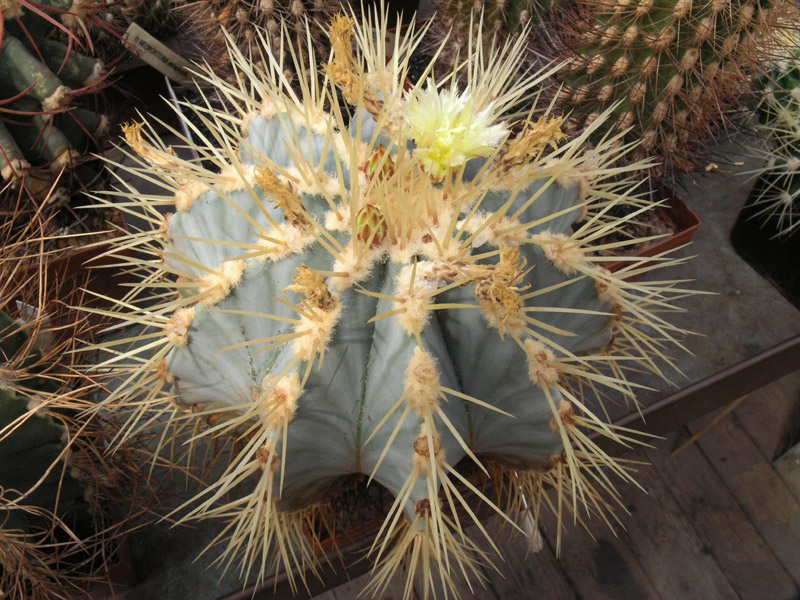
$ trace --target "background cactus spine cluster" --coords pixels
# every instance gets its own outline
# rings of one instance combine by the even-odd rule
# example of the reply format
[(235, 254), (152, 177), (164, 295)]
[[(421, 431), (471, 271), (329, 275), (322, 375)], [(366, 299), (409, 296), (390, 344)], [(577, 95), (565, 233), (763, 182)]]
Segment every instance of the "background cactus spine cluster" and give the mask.
[[(536, 26), (550, 11), (550, 2), (546, 0), (482, 0), (466, 1), (438, 0), (433, 3), (437, 13), (431, 24), (430, 39), (431, 49), (440, 50), (437, 65), (442, 75), (452, 71), (459, 61), (464, 59), (468, 52), (468, 48), (478, 39), (477, 32), (482, 31), (480, 38), (488, 49), (494, 36), (502, 42), (511, 36), (522, 34), (529, 35), (533, 34)], [(442, 45), (441, 41), (446, 38), (448, 44)]]
[[(300, 0), (194, 0), (189, 2), (173, 4), (169, 10), (182, 25), (175, 33), (190, 43), (186, 56), (201, 64), (208, 63), (217, 75), (228, 79), (232, 76), (230, 59), (228, 55), (226, 36), (230, 36), (243, 53), (258, 62), (261, 39), (266, 40), (275, 55), (297, 53), (301, 63), (308, 64), (309, 57), (305, 44), (298, 44), (298, 40), (305, 40), (306, 27), (310, 27), (314, 33), (312, 40), (317, 57), (327, 57), (330, 49), (327, 45), (327, 37), (322, 29), (337, 9), (351, 4), (345, 0), (304, 2)], [(286, 60), (287, 68), (292, 69), (292, 61)]]
[(773, 218), (776, 222), (778, 234), (782, 236), (794, 234), (800, 226), (800, 58), (798, 54), (796, 36), (793, 49), (761, 82), (762, 86), (757, 113), (760, 121), (756, 131), (764, 146), (753, 146), (759, 158), (766, 161), (766, 165), (755, 173), (758, 178), (756, 182), (757, 208), (753, 218)]
[[(404, 563), (410, 580), (422, 575), (426, 597), (437, 583), (452, 588), (456, 577), (475, 575), (475, 564), (488, 558), (464, 536), (462, 519), (477, 521), (464, 495), (470, 492), (513, 522), (523, 488), (537, 508), (545, 482), (554, 482), (567, 509), (602, 514), (614, 496), (603, 467), (627, 479), (630, 475), (590, 441), (589, 430), (624, 440), (582, 396), (588, 388), (630, 399), (635, 395), (623, 376), (626, 365), (660, 372), (661, 349), (682, 333), (656, 313), (687, 292), (672, 282), (630, 284), (602, 268), (584, 245), (620, 225), (608, 210), (631, 196), (612, 181), (642, 166), (620, 167), (614, 163), (628, 149), (615, 135), (601, 136), (594, 149), (585, 142), (601, 128), (602, 118), (573, 141), (562, 142), (561, 117), (532, 107), (514, 137), (498, 115), (534, 96), (546, 72), (509, 85), (524, 42), (493, 49), (486, 62), (471, 56), (464, 67), (469, 92), (422, 82), (406, 93), (403, 88), (410, 53), (421, 39), (413, 29), (397, 38), (390, 61), (385, 56), (386, 16), (370, 16), (361, 25), (340, 16), (330, 25), (334, 58), (321, 82), (296, 63), (301, 94), (295, 91), (281, 60), (265, 48), (262, 67), (232, 48), (235, 85), (207, 73), (229, 110), (195, 109), (212, 133), (196, 151), (213, 170), (183, 159), (140, 124), (125, 130), (139, 174), (159, 181), (173, 192), (163, 197), (142, 197), (125, 185), (110, 196), (154, 225), (154, 231), (133, 234), (122, 246), (137, 245), (150, 259), (123, 257), (142, 278), (140, 286), (119, 310), (120, 321), (146, 325), (143, 334), (103, 346), (117, 355), (101, 366), (123, 380), (103, 406), (136, 406), (128, 431), (170, 413), (176, 428), (188, 416), (207, 427), (199, 436), (230, 439), (232, 453), (221, 475), (191, 504), (183, 519), (220, 517), (230, 521), (220, 536), (229, 542), (222, 560), (240, 560), (243, 576), (313, 565), (314, 554), (303, 525), (330, 516), (331, 501), (344, 481), (364, 473), (395, 495), (373, 550), (378, 570), (370, 589), (378, 594)], [(498, 485), (494, 501), (461, 471), (466, 464), (501, 481), (512, 473), (521, 485)], [(243, 495), (226, 496), (239, 483), (249, 488)], [(157, 208), (174, 205), (175, 212), (164, 219)], [(648, 270), (633, 259), (627, 273)]]
[(0, 589), (5, 597), (36, 600), (69, 599), (84, 593), (92, 583), (103, 579), (118, 553), (118, 542), (141, 499), (139, 491), (145, 487), (141, 463), (148, 460), (147, 453), (126, 444), (113, 459), (104, 455), (107, 444), (116, 431), (114, 421), (99, 417), (89, 420), (78, 415), (92, 405), (92, 386), (63, 363), (78, 340), (65, 338), (65, 334), (87, 332), (80, 324), (54, 324), (46, 313), (22, 305), (23, 318), (14, 319), (0, 310)]
[[(93, 44), (87, 35), (96, 25), (106, 26), (99, 12), (104, 8), (102, 3), (79, 0), (50, 0), (36, 3), (25, 0), (7, 0), (0, 5), (0, 18), (4, 26), (0, 38), (0, 140), (0, 168), (3, 180), (23, 181), (32, 166), (48, 166), (56, 170), (73, 162), (85, 148), (90, 140), (104, 135), (108, 126), (107, 118), (88, 109), (75, 106), (75, 97), (98, 91), (106, 75), (102, 61), (91, 57)], [(35, 182), (27, 181), (26, 186), (35, 187)]]
[(51, 254), (41, 250), (46, 234), (40, 219), (23, 219), (16, 212), (0, 222), (0, 595), (11, 600), (69, 600), (87, 595), (89, 587), (98, 591), (119, 557), (120, 541), (136, 518), (139, 526), (146, 524), (146, 515), (158, 502), (149, 492), (152, 484), (144, 470), (151, 468), (152, 455), (143, 436), (128, 437), (112, 457), (106, 452), (120, 425), (112, 414), (87, 415), (101, 389), (95, 380), (79, 370), (81, 361), (88, 357), (78, 350), (98, 329), (77, 306), (82, 306), (85, 296), (76, 279), (54, 275), (48, 262)]
[(564, 96), (564, 105), (574, 107), (574, 116), (579, 126), (589, 122), (607, 107), (613, 106), (618, 127), (622, 130), (631, 129), (626, 139), (642, 141), (637, 156), (654, 155), (661, 160), (664, 173), (695, 168), (713, 135), (729, 122), (731, 112), (741, 107), (751, 92), (751, 77), (779, 50), (785, 39), (781, 34), (780, 15), (796, 13), (796, 5), (778, 0), (759, 2), (732, 0), (644, 0), (632, 2), (621, 0), (612, 2), (580, 2), (562, 5), (563, 12), (554, 28), (556, 37), (562, 41), (562, 50), (550, 55), (555, 58), (572, 58), (572, 66), (562, 79), (570, 92)]

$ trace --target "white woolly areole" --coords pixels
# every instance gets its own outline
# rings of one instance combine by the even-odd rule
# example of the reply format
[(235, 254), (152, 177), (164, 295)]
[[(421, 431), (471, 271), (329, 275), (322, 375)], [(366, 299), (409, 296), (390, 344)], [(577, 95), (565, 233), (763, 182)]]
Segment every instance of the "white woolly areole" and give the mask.
[(28, 396), (28, 400), (26, 404), (26, 410), (30, 412), (36, 411), (36, 410), (45, 403), (40, 399), (38, 395), (31, 394)]
[(355, 245), (351, 242), (339, 255), (332, 268), (334, 272), (346, 274), (332, 278), (331, 285), (339, 290), (344, 290), (357, 283), (366, 279), (370, 274), (375, 264), (383, 254), (382, 250), (378, 248), (374, 249), (369, 249), (362, 247), (359, 252)]
[(218, 270), (212, 274), (205, 275), (199, 278), (199, 288), (205, 295), (202, 302), (208, 306), (212, 306), (223, 300), (229, 293), (231, 289), (239, 283), (246, 268), (246, 262), (242, 260), (235, 261), (224, 262)]
[(300, 109), (296, 109), (290, 111), (294, 125), (298, 127), (310, 128), (314, 133), (325, 137), (334, 127), (331, 116), (319, 107), (311, 106), (307, 106)]
[(105, 70), (105, 66), (102, 61), (98, 60), (95, 64), (90, 74), (87, 78), (83, 83), (83, 86), (86, 87), (96, 84), (101, 81), (104, 75)]
[(230, 164), (222, 168), (217, 178), (214, 182), (216, 187), (223, 193), (229, 193), (254, 187), (256, 185), (255, 180), (255, 165), (245, 165), (241, 164), (235, 165)]
[(577, 242), (562, 234), (556, 234), (549, 232), (544, 232), (531, 238), (531, 240), (542, 248), (546, 256), (554, 265), (558, 270), (567, 275), (573, 275), (579, 271), (586, 263), (586, 258), (583, 250)]
[(30, 163), (29, 163), (23, 159), (17, 159), (13, 159), (0, 170), (0, 176), (3, 180), (7, 180), (13, 177), (20, 179), (24, 178), (27, 174), (30, 168)]
[(298, 401), (303, 392), (300, 377), (296, 371), (276, 381), (277, 377), (274, 373), (267, 375), (262, 382), (262, 387), (266, 392), (265, 397), (258, 399), (265, 405), (266, 411), (265, 417), (268, 425), (280, 427), (291, 422), (296, 410)]
[(184, 212), (189, 211), (194, 201), (208, 189), (206, 185), (198, 181), (191, 181), (182, 186), (175, 192), (174, 197), (175, 206), (177, 211)]
[(293, 254), (301, 252), (308, 246), (316, 241), (313, 235), (295, 227), (288, 223), (280, 224), (277, 230), (272, 229), (268, 235), (274, 239), (282, 240), (284, 243), (276, 243), (270, 240), (261, 239), (255, 244), (267, 251), (256, 256), (256, 259), (262, 262), (269, 260), (276, 262), (281, 260)]
[[(401, 309), (405, 311), (396, 317), (399, 324), (409, 335), (414, 335), (422, 331), (431, 316), (431, 310), (427, 307), (431, 304), (430, 295), (439, 288), (439, 280), (425, 275), (431, 275), (430, 270), (434, 267), (433, 263), (425, 261), (417, 263), (415, 270), (414, 265), (406, 265), (395, 278), (395, 291), (394, 295), (398, 300), (394, 302), (394, 309)], [(413, 288), (411, 284), (412, 273), (414, 273)]]
[(554, 365), (556, 358), (552, 350), (540, 342), (528, 339), (524, 341), (524, 346), (528, 360), (528, 374), (531, 381), (535, 384), (542, 388), (557, 386), (559, 378), (559, 371)]
[(597, 274), (600, 275), (594, 279), (594, 288), (601, 302), (618, 304), (619, 302), (618, 288), (610, 284), (611, 272), (602, 267), (597, 267)]
[(350, 227), (349, 210), (339, 206), (338, 209), (339, 214), (338, 215), (332, 210), (325, 213), (324, 227), (329, 231), (350, 231)]
[(362, 141), (335, 131), (332, 136), (337, 154), (342, 157), (341, 166), (342, 170), (349, 172), (351, 163), (350, 158), (355, 152), (356, 158), (355, 164), (360, 165), (365, 164), (371, 155), (372, 151), (369, 144)]
[(42, 101), (42, 108), (44, 112), (49, 113), (58, 111), (69, 103), (70, 99), (69, 92), (73, 91), (69, 87), (62, 85), (57, 87), (53, 94)]
[(407, 240), (402, 244), (393, 245), (388, 248), (389, 255), (391, 261), (400, 264), (406, 264), (412, 262), (415, 256), (421, 254), (425, 253), (425, 248), (426, 244), (422, 241), (422, 233), (416, 237), (416, 241)]
[(181, 308), (175, 312), (165, 327), (167, 338), (172, 345), (176, 347), (182, 347), (186, 345), (188, 341), (188, 331), (195, 316), (195, 307)]
[(25, 13), (20, 3), (16, 0), (0, 0), (0, 15), (1, 13), (5, 19), (15, 19), (20, 17)]
[(243, 137), (247, 137), (249, 134), (249, 128), (250, 124), (255, 117), (260, 117), (265, 120), (269, 120), (275, 117), (278, 112), (276, 104), (270, 98), (265, 98), (262, 103), (260, 109), (256, 111), (252, 111), (248, 113), (242, 118), (241, 127), (241, 132)]
[(296, 357), (307, 362), (313, 361), (317, 354), (324, 350), (328, 345), (332, 337), (336, 325), (341, 316), (343, 306), (338, 294), (331, 293), (335, 305), (329, 311), (314, 307), (312, 320), (305, 316), (301, 316), (300, 322), (295, 328), (296, 332), (306, 332), (304, 335), (294, 340), (292, 346)]
[(407, 367), (404, 394), (409, 405), (418, 417), (422, 418), (435, 412), (439, 404), (440, 386), (440, 379), (434, 358), (417, 345)]
[(314, 175), (304, 175), (297, 167), (291, 167), (286, 169), (285, 173), (287, 178), (292, 181), (295, 191), (300, 194), (335, 196), (341, 193), (342, 189), (338, 178), (321, 171), (316, 172)]
[(495, 123), (494, 101), (479, 111), (468, 88), (460, 95), (457, 89), (440, 90), (429, 83), (424, 90), (416, 90), (401, 101), (400, 110), (406, 122), (404, 131), (417, 145), (414, 155), (437, 178), (443, 177), (449, 168), (460, 166), (472, 158), (489, 156), (506, 135), (508, 130), (504, 123)]

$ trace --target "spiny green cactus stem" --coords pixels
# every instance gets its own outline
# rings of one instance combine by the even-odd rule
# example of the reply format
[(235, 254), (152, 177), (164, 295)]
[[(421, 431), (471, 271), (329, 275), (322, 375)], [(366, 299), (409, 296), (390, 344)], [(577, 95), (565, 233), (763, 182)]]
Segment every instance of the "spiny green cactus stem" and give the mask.
[[(533, 0), (475, 0), (471, 2), (455, 1), (448, 1), (436, 2), (437, 16), (443, 25), (453, 28), (454, 41), (466, 42), (464, 35), (468, 29), (471, 21), (473, 30), (481, 25), (483, 32), (482, 36), (490, 39), (493, 35), (506, 36), (521, 32), (524, 27), (531, 21), (538, 22), (542, 16), (549, 12), (549, 2)], [(476, 15), (481, 15), (482, 25), (477, 24)], [(467, 45), (463, 43), (459, 46), (464, 49)]]
[[(96, 13), (103, 9), (104, 3), (84, 0), (50, 0), (33, 2), (28, 0), (0, 0), (0, 142), (0, 171), (3, 181), (11, 180), (18, 183), (24, 180), (32, 165), (51, 166), (57, 173), (64, 165), (71, 164), (85, 147), (88, 138), (105, 134), (106, 118), (74, 106), (76, 97), (97, 91), (105, 78), (103, 62), (87, 55), (91, 50), (91, 40), (85, 37), (92, 25), (105, 22)], [(61, 37), (64, 42), (53, 39), (54, 35)]]
[[(429, 52), (440, 50), (436, 63), (437, 74), (443, 76), (453, 71), (454, 67), (469, 53), (469, 48), (478, 38), (477, 33), (479, 29), (483, 32), (480, 37), (488, 49), (495, 37), (501, 42), (515, 35), (534, 35), (538, 30), (535, 26), (551, 12), (551, 0), (438, 0), (434, 2), (436, 15), (431, 24), (426, 40)], [(530, 60), (528, 56), (523, 56), (526, 62)]]
[(110, 458), (105, 451), (119, 426), (105, 414), (89, 418), (84, 414), (93, 404), (97, 388), (93, 381), (78, 373), (73, 362), (78, 339), (90, 339), (92, 330), (84, 316), (68, 309), (80, 294), (68, 295), (59, 281), (48, 281), (46, 265), (27, 276), (15, 245), (27, 245), (27, 240), (12, 235), (5, 222), (0, 228), (0, 379), (0, 597), (10, 600), (68, 600), (84, 596), (89, 585), (106, 577), (108, 569), (116, 559), (120, 539), (132, 518), (139, 517), (143, 524), (142, 507), (155, 505), (154, 498), (145, 498), (146, 477), (140, 466), (150, 460), (140, 438), (122, 448), (122, 453)]
[(65, 416), (42, 407), (59, 394), (63, 387), (49, 369), (52, 362), (50, 350), (33, 341), (32, 332), (42, 340), (51, 338), (34, 322), (34, 331), (27, 323), (24, 327), (0, 310), (0, 589), (11, 598), (66, 598), (80, 589), (71, 577), (86, 575), (78, 571), (60, 578), (58, 570), (69, 571), (86, 558), (84, 551), (70, 539), (70, 532), (79, 539), (89, 539), (96, 534), (91, 480), (80, 473), (80, 459), (74, 455)]
[[(585, 141), (602, 123), (574, 140), (564, 141), (561, 116), (549, 112), (511, 124), (497, 117), (524, 100), (532, 104), (545, 72), (511, 83), (525, 45), (523, 39), (464, 57), (468, 92), (459, 92), (452, 81), (420, 83), (404, 91), (410, 55), (422, 36), (412, 28), (398, 37), (391, 60), (385, 56), (386, 14), (333, 19), (329, 36), (334, 55), (321, 85), (315, 77), (300, 80), (301, 94), (285, 74), (286, 64), (265, 47), (263, 69), (233, 48), (236, 83), (205, 74), (229, 103), (228, 110), (196, 109), (212, 133), (196, 151), (213, 169), (182, 159), (143, 123), (125, 128), (138, 174), (160, 181), (171, 193), (147, 198), (124, 186), (109, 198), (153, 224), (153, 232), (132, 235), (119, 246), (139, 248), (145, 255), (122, 257), (142, 279), (134, 295), (117, 308), (119, 320), (145, 328), (129, 339), (98, 346), (114, 354), (98, 368), (122, 382), (101, 405), (106, 410), (134, 410), (127, 431), (136, 431), (169, 414), (176, 429), (196, 423), (196, 439), (230, 440), (232, 450), (222, 474), (185, 507), (181, 520), (216, 517), (229, 521), (219, 538), (229, 544), (218, 560), (238, 563), (243, 577), (263, 578), (284, 569), (295, 586), (293, 567), (314, 569), (314, 542), (305, 535), (306, 523), (328, 516), (338, 491), (365, 474), (395, 497), (371, 553), (377, 565), (369, 590), (380, 596), (397, 569), (407, 568), (407, 597), (418, 575), (426, 598), (438, 584), (453, 589), (456, 578), (476, 576), (476, 565), (492, 560), (463, 534), (476, 517), (467, 495), (515, 521), (520, 498), (504, 495), (499, 506), (464, 475), (462, 464), (498, 478), (513, 472), (535, 496), (549, 480), (559, 491), (555, 509), (598, 515), (615, 502), (609, 474), (629, 480), (630, 474), (588, 438), (592, 430), (618, 440), (630, 437), (604, 422), (591, 390), (633, 400), (633, 387), (624, 380), (627, 367), (659, 372), (662, 349), (683, 333), (658, 314), (686, 291), (673, 282), (628, 284), (622, 276), (650, 269), (634, 259), (622, 275), (610, 274), (585, 246), (619, 224), (607, 211), (629, 197), (617, 180), (642, 165), (618, 166), (615, 161), (630, 148), (612, 134), (592, 148)], [(175, 208), (166, 218), (158, 209)]]
[(663, 174), (695, 168), (702, 159), (700, 152), (707, 147), (714, 134), (730, 123), (729, 112), (741, 107), (751, 92), (750, 78), (782, 43), (780, 15), (797, 15), (796, 4), (782, 0), (614, 0), (608, 1), (580, 0), (567, 16), (560, 16), (555, 27), (563, 45), (548, 55), (559, 60), (571, 59), (571, 66), (562, 75), (568, 91), (562, 98), (562, 106), (571, 108), (576, 125), (582, 126), (592, 121), (606, 109), (612, 106), (617, 128), (628, 131), (625, 140), (642, 142), (634, 157), (651, 154), (661, 160)]
[(758, 113), (759, 123), (757, 132), (764, 146), (749, 146), (750, 150), (767, 163), (755, 173), (757, 179), (755, 186), (756, 200), (754, 218), (769, 219), (776, 223), (779, 236), (788, 236), (800, 230), (800, 53), (797, 49), (797, 37), (795, 34), (792, 51), (765, 77), (760, 80)]
[[(306, 28), (310, 27), (315, 34), (311, 36), (317, 57), (327, 58), (330, 48), (326, 47), (327, 37), (322, 28), (339, 8), (352, 4), (347, 0), (326, 1), (322, 0), (303, 1), (299, 0), (194, 0), (173, 6), (173, 10), (182, 23), (180, 35), (191, 38), (199, 54), (189, 57), (200, 63), (207, 62), (218, 75), (232, 77), (231, 66), (225, 36), (230, 35), (238, 47), (247, 55), (252, 55), (254, 60), (258, 60), (259, 36), (265, 38), (275, 54), (295, 52), (300, 54), (300, 64), (307, 64), (308, 54), (304, 44), (298, 44), (297, 40), (305, 40)], [(292, 62), (287, 60), (287, 66), (291, 66)]]

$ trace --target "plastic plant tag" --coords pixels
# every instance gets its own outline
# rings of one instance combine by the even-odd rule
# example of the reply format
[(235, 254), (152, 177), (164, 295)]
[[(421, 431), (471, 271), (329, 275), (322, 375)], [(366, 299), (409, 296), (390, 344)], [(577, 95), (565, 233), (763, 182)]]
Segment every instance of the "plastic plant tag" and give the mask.
[(174, 52), (138, 25), (133, 22), (127, 29), (123, 37), (129, 50), (146, 63), (177, 83), (186, 83), (190, 78), (188, 71), (191, 67), (191, 63)]

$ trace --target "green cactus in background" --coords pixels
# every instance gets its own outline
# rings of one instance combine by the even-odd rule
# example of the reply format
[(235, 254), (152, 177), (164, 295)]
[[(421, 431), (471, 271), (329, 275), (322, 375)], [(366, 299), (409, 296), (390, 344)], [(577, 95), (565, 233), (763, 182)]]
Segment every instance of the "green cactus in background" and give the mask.
[[(0, 312), (0, 454), (0, 589), (11, 598), (66, 598), (80, 588), (72, 577), (84, 578), (89, 572), (70, 572), (90, 555), (75, 540), (88, 540), (96, 534), (90, 478), (82, 476), (69, 439), (70, 432), (64, 415), (46, 408), (39, 409), (63, 391), (63, 386), (49, 371), (49, 350), (36, 345), (28, 334), (29, 328), (24, 329), (4, 312)], [(43, 329), (40, 337), (48, 338)]]
[[(70, 322), (70, 314), (60, 303), (41, 301), (59, 288), (58, 281), (46, 286), (46, 271), (27, 279), (20, 276), (20, 261), (4, 248), (0, 257), (0, 335), (0, 595), (7, 600), (67, 600), (79, 597), (93, 584), (104, 579), (117, 554), (119, 539), (142, 505), (145, 476), (139, 467), (149, 454), (137, 446), (141, 438), (121, 448), (122, 452), (111, 459), (104, 454), (109, 441), (119, 431), (114, 421), (99, 415), (89, 419), (80, 414), (92, 406), (96, 385), (78, 374), (70, 362), (78, 338), (91, 334), (84, 318)], [(14, 299), (39, 301), (38, 309)], [(76, 299), (62, 294), (60, 301), (66, 304)], [(14, 305), (15, 319), (9, 315)]]
[[(437, 584), (453, 589), (457, 577), (478, 578), (475, 564), (492, 561), (463, 532), (475, 518), (468, 494), (514, 521), (526, 497), (537, 514), (545, 484), (555, 484), (559, 494), (553, 510), (597, 515), (615, 501), (608, 475), (631, 476), (588, 437), (593, 430), (618, 440), (630, 438), (604, 422), (589, 390), (634, 398), (623, 372), (627, 366), (660, 372), (661, 349), (680, 332), (657, 314), (685, 292), (671, 282), (627, 284), (623, 276), (649, 270), (633, 258), (622, 274), (611, 274), (584, 246), (620, 224), (607, 211), (630, 196), (613, 181), (642, 166), (618, 167), (614, 161), (630, 148), (611, 135), (591, 149), (585, 142), (602, 122), (577, 139), (563, 143), (562, 118), (552, 113), (510, 124), (497, 117), (522, 100), (531, 102), (545, 73), (512, 83), (524, 42), (467, 57), (468, 92), (429, 82), (404, 91), (409, 58), (421, 35), (412, 29), (398, 36), (391, 60), (385, 54), (386, 16), (367, 16), (362, 24), (341, 16), (331, 22), (332, 61), (321, 86), (315, 77), (300, 78), (302, 95), (296, 93), (282, 61), (265, 48), (263, 69), (233, 51), (235, 84), (207, 73), (229, 110), (196, 108), (211, 133), (196, 150), (211, 170), (182, 159), (142, 124), (127, 126), (126, 136), (139, 165), (131, 171), (161, 182), (171, 194), (145, 198), (125, 184), (109, 199), (151, 222), (155, 230), (120, 240), (120, 248), (137, 247), (145, 256), (120, 255), (142, 279), (134, 295), (117, 308), (120, 320), (145, 327), (133, 337), (98, 346), (115, 354), (98, 368), (121, 382), (103, 403), (103, 409), (132, 410), (128, 433), (152, 426), (166, 414), (176, 429), (195, 422), (196, 439), (229, 440), (224, 471), (188, 506), (182, 520), (218, 517), (230, 521), (220, 536), (229, 543), (220, 561), (240, 563), (242, 575), (263, 578), (284, 568), (294, 583), (293, 567), (313, 569), (316, 523), (329, 517), (336, 494), (363, 473), (395, 496), (373, 549), (377, 572), (369, 588), (379, 595), (396, 570), (405, 566), (409, 583), (420, 574), (426, 598)], [(493, 503), (466, 472), (491, 473), (500, 492)], [(165, 218), (158, 209), (171, 206), (176, 210)]]
[(748, 147), (766, 161), (766, 165), (756, 172), (757, 179), (755, 186), (757, 197), (753, 217), (772, 219), (776, 222), (779, 235), (784, 236), (794, 233), (800, 228), (800, 54), (797, 49), (797, 38), (794, 37), (794, 50), (765, 77), (760, 80), (759, 101), (757, 112), (760, 121), (757, 131), (764, 145)]
[[(217, 75), (229, 78), (233, 76), (226, 35), (248, 56), (252, 55), (254, 61), (259, 60), (258, 53), (260, 37), (265, 38), (275, 54), (294, 52), (299, 53), (298, 62), (307, 65), (308, 56), (307, 49), (296, 41), (306, 39), (306, 27), (311, 28), (316, 55), (324, 60), (330, 51), (323, 28), (336, 11), (352, 3), (347, 0), (302, 2), (302, 0), (192, 0), (173, 4), (171, 11), (182, 24), (177, 36), (186, 39), (182, 46), (189, 46), (186, 58), (201, 64), (208, 63)], [(282, 33), (282, 23), (285, 29)]]
[(0, 7), (0, 171), (3, 181), (26, 182), (26, 186), (34, 185), (25, 179), (32, 166), (48, 166), (57, 174), (61, 167), (72, 164), (93, 138), (104, 135), (108, 125), (106, 118), (86, 109), (75, 107), (75, 97), (94, 92), (102, 85), (105, 75), (103, 62), (91, 57), (91, 41), (83, 36), (94, 25), (106, 26), (98, 12), (104, 8), (105, 3), (83, 0), (1, 0)]
[(750, 78), (783, 42), (778, 17), (797, 14), (796, 4), (782, 0), (711, 0), (699, 2), (688, 0), (617, 0), (605, 2), (582, 0), (557, 19), (554, 29), (562, 44), (546, 55), (558, 59), (572, 59), (571, 65), (562, 75), (568, 92), (562, 96), (562, 105), (569, 108), (577, 125), (584, 126), (611, 106), (619, 130), (629, 130), (626, 139), (642, 141), (634, 157), (652, 155), (660, 160), (663, 174), (695, 168), (701, 157), (698, 153), (707, 146), (713, 135), (730, 122), (729, 112), (741, 107), (752, 91)]
[[(476, 0), (472, 1), (436, 0), (434, 4), (436, 11), (427, 35), (428, 52), (439, 51), (436, 63), (436, 74), (442, 77), (453, 71), (460, 61), (466, 57), (472, 44), (478, 39), (482, 39), (488, 51), (494, 37), (501, 42), (518, 34), (535, 35), (538, 30), (535, 26), (547, 16), (551, 9), (551, 0)], [(484, 33), (479, 37), (477, 33), (479, 28)], [(527, 56), (521, 56), (526, 61), (532, 60)]]
[(453, 29), (453, 40), (462, 50), (462, 56), (466, 53), (468, 35), (479, 27), (478, 20), (482, 20), (482, 36), (487, 42), (494, 34), (503, 37), (521, 32), (528, 23), (540, 21), (543, 16), (549, 13), (550, 2), (545, 0), (475, 0), (471, 2), (461, 2), (443, 1), (434, 3), (437, 13), (437, 19), (446, 27)]

